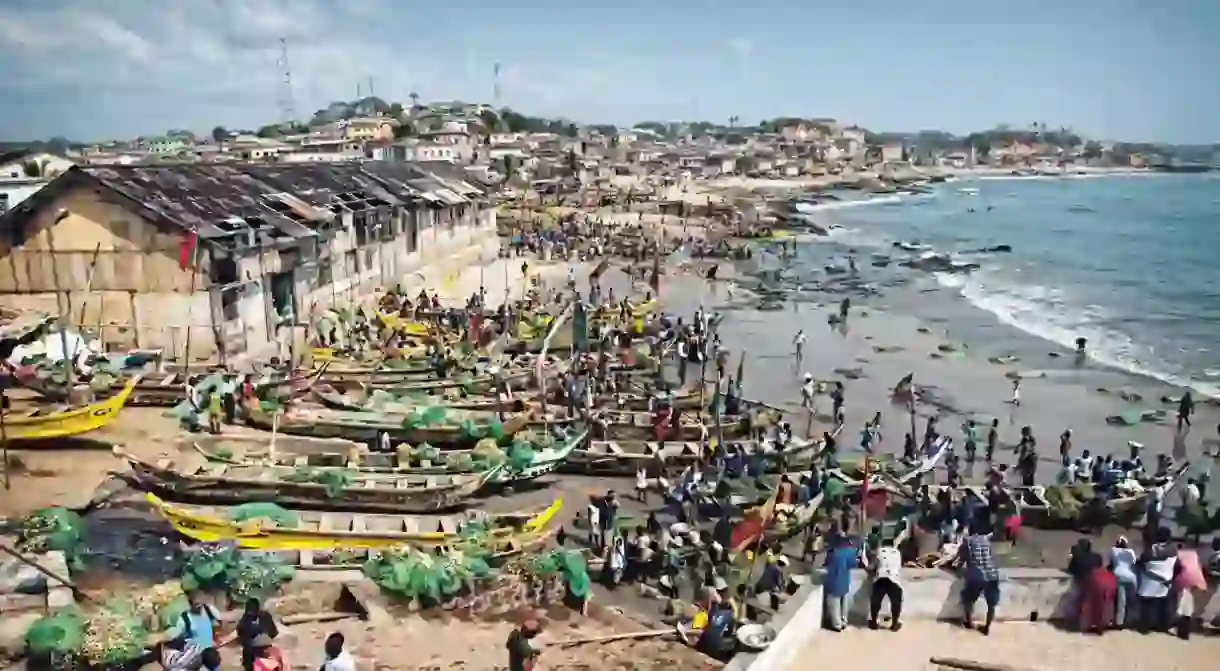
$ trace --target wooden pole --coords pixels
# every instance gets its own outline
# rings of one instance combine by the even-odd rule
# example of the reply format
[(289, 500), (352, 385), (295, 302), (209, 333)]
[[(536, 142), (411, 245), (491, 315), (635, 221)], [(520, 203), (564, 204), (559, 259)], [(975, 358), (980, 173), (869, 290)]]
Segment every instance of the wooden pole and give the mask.
[[(77, 321), (83, 331), (83, 329), (88, 298), (88, 294), (91, 290), (101, 249), (101, 243), (97, 243), (91, 262), (85, 289), (86, 295), (82, 302), (80, 309), (80, 315)], [(99, 315), (102, 310), (102, 305), (99, 305)], [(99, 328), (99, 340), (101, 340), (101, 334)]]
[(21, 563), (33, 568), (42, 574), (70, 588), (77, 597), (89, 601), (93, 601), (93, 599), (83, 592), (69, 579), (61, 576), (34, 561), (29, 559), (6, 544), (0, 543), (0, 551), (12, 557)]
[(4, 484), (5, 490), (9, 490), (11, 486), (10, 466), (6, 425), (6, 417), (8, 413), (9, 400), (5, 394), (3, 389), (0, 389), (0, 450), (2, 450), (2, 456), (4, 463)]
[[(70, 396), (74, 379), (74, 365), (68, 349), (67, 327), (71, 312), (70, 295), (67, 289), (63, 289), (60, 282), (60, 275), (58, 269), (58, 254), (54, 246), (54, 234), (48, 236), (52, 266), (52, 276), (57, 302), (58, 322), (65, 375), (65, 397)], [(59, 291), (64, 290), (64, 306), (59, 305)]]

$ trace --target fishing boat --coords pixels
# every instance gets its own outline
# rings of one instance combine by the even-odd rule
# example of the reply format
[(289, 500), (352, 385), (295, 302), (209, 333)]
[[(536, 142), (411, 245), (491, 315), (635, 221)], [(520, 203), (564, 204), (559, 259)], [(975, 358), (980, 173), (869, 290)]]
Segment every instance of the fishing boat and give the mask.
[[(891, 474), (880, 468), (874, 471), (869, 471), (869, 488), (881, 486), (888, 482), (903, 487), (917, 481), (925, 474), (934, 471), (952, 448), (953, 442), (949, 436), (939, 436), (916, 462), (904, 465), (900, 473)], [(849, 487), (861, 486), (864, 482), (863, 477), (865, 470), (862, 458), (860, 466), (850, 467), (845, 465), (827, 470), (830, 476), (840, 480)], [(870, 456), (866, 458), (875, 463), (878, 460)]]
[(168, 500), (227, 505), (258, 502), (278, 504), (287, 507), (343, 509), (371, 512), (415, 513), (439, 512), (457, 507), (483, 487), (499, 468), (472, 475), (442, 475), (380, 474), (344, 471), (319, 471), (307, 468), (211, 463), (196, 472), (183, 472), (175, 469), (168, 459), (152, 465), (115, 447), (115, 455), (128, 461), (131, 471), (129, 478), (135, 488)]
[[(702, 439), (704, 430), (713, 435), (718, 434), (726, 438), (736, 438), (745, 436), (751, 428), (751, 418), (745, 414), (723, 417), (717, 430), (711, 418), (703, 417), (701, 423), (699, 418), (692, 415), (679, 417), (680, 425), (676, 427), (671, 425), (666, 428), (666, 440), (684, 442), (697, 442)], [(657, 438), (652, 415), (646, 411), (606, 411), (607, 421), (595, 428), (595, 435), (604, 440), (647, 441)], [(530, 427), (536, 429), (551, 425), (583, 422), (580, 418), (563, 418), (544, 420), (531, 420)], [(763, 419), (759, 424), (766, 427), (769, 420)]]
[[(561, 472), (583, 473), (605, 475), (634, 476), (639, 468), (649, 468), (652, 463), (661, 463), (668, 467), (681, 468), (702, 461), (704, 450), (700, 442), (610, 441), (591, 441), (586, 448), (576, 449), (560, 467)], [(812, 463), (821, 452), (823, 445), (819, 440), (792, 440), (784, 450), (777, 450), (773, 443), (752, 441), (736, 441), (732, 443), (747, 459), (756, 455), (764, 458), (764, 467), (770, 472), (782, 472), (793, 466)]]
[[(363, 444), (344, 440), (277, 436), (274, 443), (264, 437), (243, 437), (210, 436), (196, 438), (191, 446), (209, 462), (245, 466), (276, 466), (318, 469), (344, 469), (361, 473), (419, 475), (471, 475), (480, 473), (471, 450), (449, 450), (434, 460), (423, 454), (407, 449), (386, 453), (369, 451)], [(492, 474), (485, 483), (489, 486), (500, 486), (533, 480), (552, 472), (578, 447), (584, 443), (587, 434), (583, 431), (571, 435), (561, 443), (534, 448), (533, 460), (525, 467), (514, 468), (507, 464)]]
[(101, 401), (76, 407), (50, 411), (40, 408), (27, 412), (9, 411), (4, 413), (5, 438), (9, 440), (25, 440), (34, 441), (75, 436), (102, 428), (115, 418), (128, 401), (139, 381), (138, 376), (128, 379), (116, 394)]
[[(400, 396), (384, 390), (372, 390), (362, 385), (355, 385), (359, 391), (344, 393), (331, 384), (320, 384), (312, 390), (313, 395), (322, 405), (336, 410), (373, 411), (407, 414), (414, 408), (440, 405), (453, 409), (489, 412), (522, 412), (527, 404), (521, 399), (505, 402), (484, 396), (470, 396), (453, 398), (431, 395), (410, 396), (405, 394)], [(381, 399), (375, 398), (377, 393), (384, 394)]]
[[(172, 407), (185, 400), (187, 386), (197, 387), (210, 377), (218, 376), (234, 378), (235, 374), (210, 371), (179, 371), (161, 373), (150, 373), (141, 375), (135, 384), (125, 405), (140, 407)], [(283, 389), (282, 393), (290, 396), (310, 387), (319, 377), (320, 369), (308, 375), (296, 375), (273, 381), (256, 383), (253, 387), (257, 396), (277, 389)], [(44, 383), (22, 382), (23, 386), (31, 389), (48, 398), (64, 398), (63, 388), (51, 388)], [(110, 388), (111, 396), (121, 394), (128, 381), (122, 380), (113, 383)]]
[[(629, 304), (629, 313), (632, 318), (642, 318), (657, 308), (659, 304), (656, 299), (649, 299), (641, 303), (637, 304)], [(601, 307), (596, 311), (594, 316), (598, 319), (605, 320), (617, 318), (619, 311), (616, 305), (615, 307)]]
[[(425, 410), (418, 424), (413, 424), (412, 416), (377, 412), (332, 410), (318, 406), (292, 405), (276, 416), (256, 404), (248, 404), (245, 410), (248, 424), (267, 430), (275, 429), (286, 434), (326, 438), (343, 438), (373, 445), (379, 442), (384, 433), (395, 443), (423, 444), (427, 443), (440, 448), (454, 448), (469, 447), (482, 438), (489, 437), (502, 441), (510, 439), (527, 425), (528, 417), (523, 414), (510, 415), (501, 423), (494, 414), (472, 413), (468, 411), (448, 411), (444, 408), (435, 408), (442, 417), (430, 424)], [(462, 419), (450, 421), (456, 413), (467, 413), (458, 416)]]
[(612, 395), (604, 395), (598, 398), (599, 407), (615, 408), (629, 410), (649, 410), (651, 406), (660, 403), (666, 403), (677, 409), (694, 409), (701, 408), (703, 404), (711, 400), (713, 396), (713, 384), (709, 382), (702, 394), (698, 384), (683, 387), (677, 390), (651, 393), (633, 392), (628, 393), (622, 392)]
[[(1082, 482), (1071, 485), (1056, 485), (1006, 486), (1005, 489), (1019, 505), (1023, 524), (1033, 527), (1055, 529), (1072, 528), (1081, 516), (1087, 516), (1089, 503), (1095, 494), (1092, 484)], [(1190, 463), (1182, 463), (1164, 477), (1147, 483), (1137, 492), (1106, 497), (1104, 513), (1105, 521), (1128, 527), (1138, 522), (1147, 511), (1148, 499), (1158, 487), (1162, 492), (1162, 497), (1166, 497), (1183, 479), (1184, 474), (1189, 470)], [(976, 498), (985, 505), (989, 502), (985, 489), (977, 486), (958, 488), (958, 493)], [(943, 486), (928, 492), (933, 499)], [(1072, 499), (1070, 504), (1064, 499)]]
[(348, 568), (362, 563), (368, 552), (406, 546), (425, 548), (454, 547), (476, 544), (488, 548), (501, 557), (523, 552), (545, 542), (549, 535), (548, 525), (562, 507), (562, 498), (539, 512), (490, 515), (482, 520), (469, 514), (424, 516), (404, 514), (350, 513), (332, 511), (284, 510), (274, 519), (252, 516), (260, 511), (243, 510), (241, 506), (227, 507), (187, 505), (167, 502), (153, 494), (146, 494), (154, 509), (182, 535), (200, 542), (231, 542), (242, 548), (283, 553), (300, 553), (292, 560), (299, 568)]

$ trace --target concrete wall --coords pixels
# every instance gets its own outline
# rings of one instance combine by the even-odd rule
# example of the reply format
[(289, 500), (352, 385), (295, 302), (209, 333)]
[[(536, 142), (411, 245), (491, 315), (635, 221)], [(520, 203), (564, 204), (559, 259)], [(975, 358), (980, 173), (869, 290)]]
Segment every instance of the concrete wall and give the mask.
[[(776, 640), (761, 654), (738, 654), (726, 671), (781, 671), (793, 665), (797, 652), (809, 645), (810, 636), (833, 635), (821, 628), (823, 612), (822, 570), (812, 576), (812, 582), (803, 588), (783, 606), (772, 625), (780, 630)], [(997, 621), (1029, 621), (1035, 613), (1039, 621), (1068, 619), (1074, 617), (1075, 591), (1066, 573), (1052, 569), (1006, 569), (1001, 571), (1001, 597), (996, 616)], [(933, 569), (906, 569), (903, 574), (903, 619), (930, 619), (954, 621), (961, 619), (960, 594), (965, 582), (954, 573)], [(868, 579), (865, 570), (854, 571), (851, 592), (853, 596), (848, 618), (850, 626), (864, 626), (868, 616)], [(1212, 598), (1208, 604), (1196, 603), (1206, 620), (1220, 615), (1220, 599)], [(985, 606), (981, 598), (975, 607), (976, 622), (981, 620)], [(888, 602), (882, 607), (882, 615), (888, 613)]]

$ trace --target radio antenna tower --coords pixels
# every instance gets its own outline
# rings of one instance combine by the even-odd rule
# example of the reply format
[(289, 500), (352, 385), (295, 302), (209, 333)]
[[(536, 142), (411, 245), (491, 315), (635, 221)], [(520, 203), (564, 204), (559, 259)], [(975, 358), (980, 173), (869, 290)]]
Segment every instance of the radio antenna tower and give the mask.
[(501, 64), (497, 62), (494, 64), (493, 73), (493, 98), (494, 106), (498, 109), (500, 108), (501, 98), (500, 73), (501, 69)]
[(286, 124), (295, 120), (296, 115), (290, 67), (288, 56), (288, 46), (285, 38), (281, 37), (279, 41), (280, 45), (280, 55), (277, 61), (278, 68), (282, 74), (279, 95), (279, 110), (282, 123)]

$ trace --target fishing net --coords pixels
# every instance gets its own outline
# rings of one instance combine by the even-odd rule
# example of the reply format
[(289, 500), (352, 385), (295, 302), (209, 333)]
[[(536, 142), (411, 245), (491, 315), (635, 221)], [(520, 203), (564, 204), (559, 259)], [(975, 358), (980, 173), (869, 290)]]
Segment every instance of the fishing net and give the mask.
[(441, 459), (441, 453), (439, 449), (425, 442), (413, 448), (410, 448), (410, 455), (412, 459), (423, 461), (431, 461), (436, 462)]
[(846, 494), (846, 484), (837, 478), (829, 478), (826, 483), (823, 489), (823, 500), (828, 503), (834, 502), (839, 500)]
[(284, 476), (284, 480), (288, 482), (302, 483), (322, 485), (325, 489), (326, 498), (340, 498), (351, 483), (351, 475), (347, 470), (334, 468), (320, 469), (312, 468), (305, 466), (298, 466)]
[(231, 566), (226, 577), (230, 597), (237, 601), (244, 601), (250, 598), (264, 600), (283, 584), (291, 580), (295, 570), (272, 554), (263, 554), (245, 553), (240, 555), (235, 565)]
[(234, 600), (244, 600), (251, 597), (264, 599), (293, 577), (293, 569), (271, 554), (241, 552), (234, 546), (223, 544), (202, 544), (191, 549), (182, 567), (180, 580), (182, 589), (189, 592), (201, 589), (207, 591), (226, 591)]
[(426, 407), (416, 407), (411, 409), (407, 414), (403, 421), (403, 427), (410, 429), (424, 427), (443, 423), (449, 415), (449, 410), (443, 406), (430, 406)]
[(452, 471), (461, 471), (459, 472), (471, 471), (475, 469), (475, 462), (471, 454), (466, 452), (455, 452), (444, 456), (443, 462), (446, 469)]
[(75, 608), (68, 608), (43, 617), (33, 623), (25, 633), (25, 641), (29, 652), (36, 655), (53, 654), (69, 654), (79, 649), (84, 639), (85, 621), (80, 611)]
[(230, 509), (229, 516), (231, 521), (240, 523), (250, 520), (263, 520), (273, 522), (276, 526), (290, 528), (298, 526), (299, 518), (296, 514), (274, 503), (253, 502), (235, 506)]
[(469, 419), (465, 419), (460, 424), (461, 436), (467, 440), (472, 439), (477, 440), (488, 436), (485, 427), (479, 426)]
[(450, 551), (440, 554), (434, 554), (408, 547), (370, 555), (363, 568), (366, 575), (388, 593), (403, 598), (433, 605), (456, 595), (465, 587), (472, 587), (474, 581), (491, 576), (491, 570), (485, 559), (473, 548), (469, 551)]
[(590, 583), (587, 567), (583, 554), (578, 551), (568, 551), (558, 549), (539, 555), (534, 555), (526, 559), (525, 571), (539, 577), (547, 577), (557, 575), (575, 598), (583, 599), (588, 595)]
[(486, 425), (484, 429), (484, 436), (495, 439), (498, 441), (504, 437), (504, 432), (502, 424), (497, 417), (493, 417)]
[(79, 653), (84, 660), (93, 664), (116, 664), (134, 660), (141, 655), (150, 632), (134, 601), (117, 597), (104, 603), (102, 609), (89, 613), (86, 620)]
[(1088, 499), (1092, 497), (1092, 489), (1089, 485), (1083, 483), (1071, 485), (1057, 485), (1045, 487), (1044, 494), (1047, 501), (1049, 514), (1060, 519), (1071, 519), (1079, 515)]
[(63, 553), (71, 568), (79, 568), (81, 555), (84, 549), (84, 521), (78, 514), (61, 507), (53, 507), (36, 510), (23, 520), (18, 530), (18, 547), (22, 552), (38, 554), (50, 551), (58, 551)]
[(529, 443), (523, 442), (515, 442), (509, 446), (507, 453), (507, 461), (506, 466), (511, 470), (516, 471), (520, 471), (524, 470), (533, 464), (536, 454), (533, 448)]

